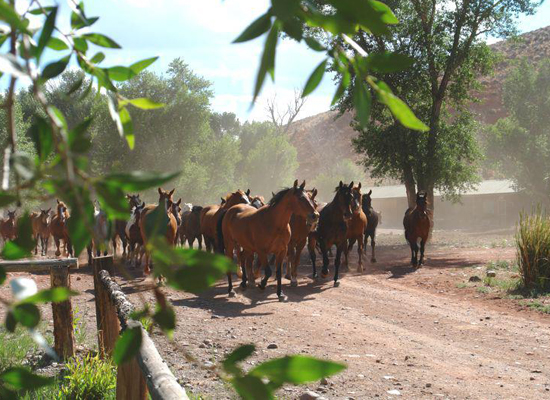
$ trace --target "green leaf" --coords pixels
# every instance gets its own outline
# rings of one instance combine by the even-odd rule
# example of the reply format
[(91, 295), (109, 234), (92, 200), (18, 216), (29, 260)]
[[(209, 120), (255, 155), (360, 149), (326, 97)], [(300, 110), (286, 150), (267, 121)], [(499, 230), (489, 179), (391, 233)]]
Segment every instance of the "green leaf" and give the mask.
[(121, 190), (127, 193), (132, 192), (138, 192), (162, 185), (172, 180), (181, 174), (180, 172), (170, 173), (160, 173), (137, 171), (126, 173), (113, 173), (108, 175), (103, 178), (103, 181), (121, 188)]
[[(136, 98), (134, 99), (129, 99), (125, 101), (126, 102), (138, 108), (146, 110), (151, 109), (155, 109), (164, 107), (165, 105), (164, 103), (160, 103), (154, 102), (154, 101), (147, 98)], [(123, 104), (125, 102), (120, 102)]]
[(346, 366), (342, 364), (330, 361), (318, 359), (306, 356), (294, 355), (267, 361), (259, 365), (250, 371), (248, 374), (259, 377), (265, 377), (272, 381), (276, 382), (298, 384), (303, 384), (308, 382), (317, 381), (324, 377), (328, 377), (336, 374), (344, 370)]
[(48, 106), (49, 111), (53, 113), (54, 115), (55, 122), (57, 126), (66, 130), (68, 129), (67, 122), (64, 115), (63, 114), (59, 109), (52, 105)]
[(40, 321), (40, 313), (36, 305), (28, 303), (22, 303), (14, 306), (12, 310), (15, 320), (25, 327), (29, 328), (33, 328), (37, 326)]
[(88, 45), (85, 39), (84, 39), (80, 37), (75, 37), (73, 38), (74, 48), (82, 53), (86, 53), (88, 49)]
[(309, 78), (304, 88), (302, 93), (302, 97), (306, 96), (313, 92), (319, 85), (325, 73), (328, 60), (326, 59), (320, 63), (315, 69)]
[(153, 57), (147, 59), (141, 60), (131, 65), (130, 68), (136, 75), (138, 74), (152, 64), (159, 58), (157, 57)]
[(17, 237), (15, 240), (5, 243), (2, 253), (2, 257), (6, 260), (13, 260), (30, 257), (34, 248), (36, 243), (33, 237), (31, 220), (28, 212), (26, 212), (17, 220)]
[(353, 96), (354, 104), (356, 112), (356, 116), (362, 128), (363, 127), (367, 126), (369, 122), (372, 99), (370, 91), (367, 88), (363, 79), (358, 75), (357, 75), (355, 79), (355, 84)]
[(126, 220), (128, 217), (128, 203), (125, 194), (121, 188), (115, 184), (105, 181), (100, 181), (93, 184), (102, 208), (107, 214), (111, 220), (117, 219)]
[(241, 373), (240, 367), (238, 369), (237, 363), (241, 362), (252, 355), (255, 350), (255, 346), (250, 344), (248, 345), (243, 345), (239, 347), (230, 353), (224, 360), (222, 365), (225, 371), (230, 374), (237, 375)]
[(34, 123), (30, 127), (27, 133), (28, 136), (32, 139), (39, 158), (41, 162), (45, 162), (53, 150), (53, 133), (50, 125), (42, 116), (36, 115)]
[(342, 75), (340, 82), (333, 98), (331, 104), (331, 106), (333, 106), (338, 102), (345, 92), (346, 90), (349, 86), (351, 80), (351, 76), (349, 72), (350, 71), (345, 70)]
[(5, 281), (6, 280), (7, 276), (6, 272), (4, 268), (0, 266), (0, 285), (2, 285)]
[(169, 221), (169, 218), (164, 208), (164, 205), (160, 205), (155, 208), (145, 216), (141, 216), (144, 218), (144, 228), (146, 236), (149, 242), (153, 242), (153, 239), (158, 236), (160, 237), (164, 237)]
[[(16, 57), (9, 53), (0, 54), (0, 72), (13, 76), (17, 78), (24, 78), (28, 76), (24, 68), (17, 59)], [(4, 4), (2, 1), (0, 4)]]
[(120, 107), (118, 114), (122, 125), (123, 133), (127, 141), (129, 148), (133, 150), (135, 139), (133, 129), (133, 125), (130, 114), (126, 107)]
[(0, 20), (1, 20), (23, 32), (28, 32), (26, 24), (22, 21), (18, 13), (14, 9), (11, 5), (7, 4), (8, 3), (4, 1), (0, 1)]
[(279, 30), (279, 24), (276, 22), (272, 27), (268, 35), (265, 43), (260, 65), (257, 76), (255, 85), (253, 103), (254, 103), (261, 90), (265, 79), (265, 76), (268, 72), (274, 80), (275, 55), (278, 38)]
[(233, 378), (231, 381), (232, 385), (243, 400), (258, 400), (256, 399), (268, 400), (273, 399), (272, 393), (268, 386), (263, 383), (262, 380), (254, 376), (246, 375), (247, 376)]
[(88, 133), (88, 130), (91, 125), (92, 121), (91, 117), (86, 118), (74, 128), (69, 131), (68, 138), (69, 147), (76, 153), (86, 153), (91, 147), (91, 137)]
[(54, 378), (42, 376), (34, 374), (26, 369), (21, 367), (11, 367), (4, 371), (0, 376), (0, 381), (1, 381), (17, 390), (25, 389), (26, 390), (30, 390), (38, 388), (44, 386), (52, 384), (54, 382)]
[(131, 328), (127, 328), (118, 339), (115, 346), (113, 353), (113, 359), (116, 365), (120, 365), (129, 361), (138, 353), (142, 342), (142, 331), (140, 326), (136, 326)]
[(0, 208), (2, 208), (11, 204), (17, 200), (17, 196), (13, 194), (5, 192), (0, 190)]
[(105, 54), (103, 52), (99, 52), (95, 54), (90, 61), (90, 62), (94, 64), (98, 64), (102, 62), (105, 58)]
[(373, 0), (369, 0), (373, 9), (377, 11), (381, 16), (382, 21), (387, 24), (397, 24), (400, 22), (399, 21), (389, 6), (385, 4), (380, 1)]
[(94, 225), (94, 207), (90, 198), (90, 194), (88, 190), (82, 187), (77, 187), (76, 189), (68, 192), (63, 198), (66, 199), (70, 208), (71, 215), (67, 222), (68, 226), (69, 234), (74, 250), (74, 255), (79, 255), (86, 246), (90, 244), (91, 240), (91, 231)]
[(50, 12), (57, 7), (51, 6), (44, 6), (46, 7), (42, 7), (29, 11), (30, 14), (35, 15), (46, 15)]
[(17, 320), (16, 320), (12, 311), (8, 311), (7, 316), (6, 314), (5, 326), (7, 331), (12, 333), (15, 331), (17, 323)]
[(305, 37), (304, 39), (306, 43), (312, 50), (320, 52), (322, 51), (326, 51), (327, 49), (315, 39), (311, 37)]
[(42, 290), (35, 294), (31, 296), (24, 299), (21, 303), (29, 303), (33, 304), (42, 303), (56, 303), (68, 300), (72, 296), (78, 295), (78, 292), (71, 291), (71, 290), (65, 287), (54, 287), (56, 288)]
[[(69, 89), (69, 90), (66, 94), (67, 96), (71, 96), (74, 93), (80, 89), (85, 80), (85, 79), (83, 76), (76, 81), (73, 84)], [(90, 83), (89, 87), (92, 87), (91, 82), (92, 84), (91, 80)]]
[(17, 151), (11, 155), (11, 160), (14, 172), (23, 180), (30, 180), (34, 178), (36, 167), (35, 163), (33, 159), (29, 154)]
[(71, 28), (76, 30), (93, 25), (99, 18), (95, 17), (87, 18), (84, 11), (84, 4), (82, 1), (75, 7), (73, 7), (73, 11), (71, 14)]
[(370, 53), (366, 60), (368, 67), (374, 71), (382, 73), (389, 73), (398, 72), (406, 69), (410, 67), (414, 63), (414, 59), (406, 55), (402, 54), (387, 52), (381, 53)]
[(66, 68), (70, 60), (70, 54), (58, 61), (48, 64), (43, 70), (40, 81), (43, 83), (47, 82), (48, 80), (56, 77), (60, 75)]
[(84, 38), (90, 42), (95, 44), (95, 45), (107, 48), (114, 48), (119, 49), (122, 47), (115, 42), (115, 41), (104, 35), (99, 33), (90, 33), (88, 34), (84, 34), (80, 37)]
[(59, 51), (65, 50), (69, 49), (69, 46), (62, 40), (58, 38), (54, 37), (50, 37), (50, 38), (46, 46), (54, 50)]
[(97, 68), (94, 67), (91, 73), (95, 76), (97, 77), (99, 86), (104, 87), (109, 90), (115, 92), (117, 91), (117, 89), (114, 85), (110, 79), (109, 74), (107, 69)]
[(266, 32), (271, 28), (271, 16), (268, 12), (258, 18), (247, 27), (241, 34), (241, 35), (234, 40), (233, 43), (239, 43), (249, 41), (254, 39), (260, 36)]
[(58, 8), (54, 7), (48, 15), (45, 22), (42, 32), (39, 38), (37, 46), (36, 55), (37, 61), (39, 61), (41, 57), (43, 51), (46, 46), (50, 40), (52, 34), (55, 27), (56, 16)]
[(154, 274), (166, 276), (167, 285), (179, 290), (195, 293), (199, 293), (205, 290), (229, 272), (235, 271), (235, 266), (231, 260), (224, 256), (192, 249), (176, 248), (168, 245), (164, 237), (149, 240), (152, 251), (152, 256), (155, 263)]
[(429, 129), (423, 122), (419, 120), (404, 102), (392, 93), (391, 89), (382, 81), (378, 81), (372, 85), (377, 92), (379, 99), (382, 103), (386, 104), (396, 119), (404, 126), (410, 129), (421, 131), (428, 131)]
[(172, 339), (174, 330), (176, 326), (176, 318), (175, 313), (172, 307), (167, 306), (165, 307), (159, 307), (153, 316), (154, 323), (157, 323), (160, 328), (167, 334), (170, 339)]
[(136, 75), (132, 69), (128, 67), (120, 66), (114, 66), (116, 67), (111, 67), (106, 70), (110, 79), (121, 82), (128, 80), (132, 78)]

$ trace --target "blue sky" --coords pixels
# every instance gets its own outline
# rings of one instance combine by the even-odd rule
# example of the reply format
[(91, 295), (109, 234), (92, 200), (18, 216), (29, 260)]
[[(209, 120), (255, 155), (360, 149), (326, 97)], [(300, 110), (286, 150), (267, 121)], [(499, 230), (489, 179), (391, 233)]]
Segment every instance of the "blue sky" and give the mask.
[[(276, 94), (281, 107), (292, 97), (294, 88), (301, 88), (314, 68), (321, 61), (322, 56), (306, 49), (303, 45), (287, 40), (280, 43), (277, 56), (275, 86), (269, 81), (253, 109), (249, 111), (255, 77), (263, 44), (263, 39), (243, 44), (231, 44), (232, 40), (252, 21), (267, 9), (270, 0), (93, 0), (86, 3), (88, 15), (101, 17), (94, 28), (116, 40), (124, 49), (108, 53), (107, 65), (129, 64), (140, 59), (156, 56), (161, 57), (151, 68), (158, 72), (164, 72), (171, 60), (177, 57), (183, 58), (196, 73), (212, 81), (215, 94), (212, 104), (213, 110), (235, 112), (241, 120), (253, 119), (262, 120), (267, 119), (265, 108), (266, 99)], [(311, 95), (303, 109), (300, 118), (328, 110), (335, 85), (328, 74), (318, 89)], [(519, 21), (520, 32), (524, 32), (540, 28), (550, 24), (550, 2), (545, 2), (534, 16), (524, 17)], [(62, 8), (67, 9), (65, 3), (61, 2)]]

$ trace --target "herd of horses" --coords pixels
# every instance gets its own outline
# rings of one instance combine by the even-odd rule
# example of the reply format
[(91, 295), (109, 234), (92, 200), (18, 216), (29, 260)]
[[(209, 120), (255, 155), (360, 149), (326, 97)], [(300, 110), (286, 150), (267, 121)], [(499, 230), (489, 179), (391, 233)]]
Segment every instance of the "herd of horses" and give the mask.
[[(122, 256), (132, 268), (142, 264), (146, 275), (150, 273), (152, 264), (147, 248), (148, 238), (147, 228), (160, 212), (167, 224), (161, 228), (169, 245), (193, 247), (196, 239), (200, 250), (205, 245), (206, 251), (220, 253), (237, 260), (239, 278), (243, 289), (256, 286), (256, 281), (264, 270), (259, 286), (263, 290), (272, 274), (271, 265), (275, 266), (278, 298), (283, 302), (282, 283), (283, 266), (286, 262), (286, 277), (294, 287), (298, 285), (297, 271), (302, 251), (307, 246), (312, 265), (313, 278), (317, 278), (316, 259), (318, 251), (322, 256), (321, 277), (326, 278), (329, 273), (329, 254), (334, 245), (337, 251), (334, 260), (334, 286), (338, 286), (341, 259), (344, 255), (344, 265), (347, 269), (349, 253), (357, 242), (358, 262), (357, 271), (363, 272), (363, 258), (370, 237), (372, 250), (371, 262), (375, 262), (376, 231), (380, 216), (372, 207), (372, 190), (363, 194), (361, 184), (344, 184), (341, 180), (335, 191), (333, 200), (327, 204), (317, 201), (317, 189), (306, 189), (305, 181), (300, 185), (297, 179), (292, 186), (274, 194), (267, 204), (262, 196), (251, 196), (250, 191), (237, 190), (221, 199), (221, 203), (203, 207), (174, 200), (174, 190), (168, 191), (158, 188), (159, 199), (157, 204), (145, 204), (138, 194), (127, 194), (129, 219), (110, 222), (106, 214), (99, 206), (95, 207), (92, 241), (87, 248), (90, 263), (93, 255), (107, 254), (112, 242), (113, 254), (117, 254), (118, 240), (122, 245)], [(57, 257), (63, 255), (74, 256), (68, 228), (70, 214), (64, 202), (57, 200), (55, 211), (45, 208), (31, 214), (32, 228), (36, 241), (35, 256), (40, 244), (42, 256), (47, 256), (49, 237), (54, 239)], [(423, 264), (425, 247), (431, 227), (431, 220), (426, 193), (418, 192), (415, 206), (407, 209), (403, 222), (406, 237), (411, 249), (411, 264), (416, 267)], [(5, 242), (17, 237), (16, 211), (8, 211), (7, 218), (0, 221), (0, 233)], [(228, 294), (234, 296), (232, 273), (227, 273)]]

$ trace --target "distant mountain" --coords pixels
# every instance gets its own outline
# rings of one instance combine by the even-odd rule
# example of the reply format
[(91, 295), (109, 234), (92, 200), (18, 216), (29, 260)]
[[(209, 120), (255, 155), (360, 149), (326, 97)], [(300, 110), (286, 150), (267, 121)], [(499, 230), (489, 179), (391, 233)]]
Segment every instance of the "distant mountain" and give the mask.
[[(297, 148), (299, 165), (298, 176), (302, 179), (312, 179), (322, 171), (346, 158), (358, 161), (358, 157), (354, 152), (350, 140), (357, 135), (350, 125), (352, 118), (349, 113), (337, 118), (338, 113), (334, 111), (329, 111), (294, 122), (289, 131), (291, 143)], [(503, 56), (503, 60), (496, 66), (493, 75), (482, 78), (483, 89), (478, 96), (481, 102), (473, 104), (471, 108), (476, 114), (479, 122), (492, 123), (505, 115), (502, 102), (502, 86), (507, 74), (513, 66), (514, 61), (526, 57), (534, 62), (550, 57), (550, 26), (523, 34), (517, 38), (496, 43), (490, 46)], [(367, 186), (374, 183), (366, 181)], [(393, 183), (389, 180), (386, 184)]]

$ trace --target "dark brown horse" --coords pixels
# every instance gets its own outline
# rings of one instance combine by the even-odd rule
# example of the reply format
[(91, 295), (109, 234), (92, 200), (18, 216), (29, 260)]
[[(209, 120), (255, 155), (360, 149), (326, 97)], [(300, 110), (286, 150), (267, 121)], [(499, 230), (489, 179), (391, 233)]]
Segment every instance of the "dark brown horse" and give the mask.
[[(127, 220), (120, 220), (116, 219), (115, 222), (115, 227), (112, 238), (113, 251), (113, 255), (116, 256), (117, 252), (118, 243), (118, 239), (120, 239), (122, 246), (122, 257), (124, 258), (127, 256), (128, 238), (126, 234), (126, 230)], [(126, 197), (129, 202), (129, 209), (131, 213), (132, 208), (140, 204), (140, 198), (139, 194), (135, 195), (127, 194)]]
[(346, 268), (349, 268), (348, 261), (349, 252), (351, 251), (356, 241), (358, 245), (358, 253), (359, 259), (357, 269), (358, 272), (363, 272), (363, 266), (362, 258), (363, 254), (363, 244), (364, 232), (367, 225), (367, 218), (362, 208), (362, 204), (361, 183), (360, 183), (352, 188), (352, 194), (353, 198), (352, 205), (352, 217), (347, 222), (347, 231), (346, 236), (348, 240), (348, 245), (345, 247), (344, 254)]
[(192, 248), (196, 239), (198, 242), (198, 248), (202, 251), (202, 239), (200, 223), (200, 218), (203, 207), (199, 206), (193, 206), (191, 210), (182, 212), (180, 229), (181, 235), (181, 241), (183, 246), (185, 239), (187, 242), (189, 247)]
[(58, 258), (61, 255), (60, 246), (62, 240), (64, 244), (64, 254), (67, 255), (73, 256), (73, 250), (71, 241), (69, 235), (67, 222), (70, 217), (67, 207), (64, 203), (57, 200), (57, 212), (53, 217), (50, 224), (50, 230), (53, 237), (56, 246), (56, 250), (55, 254)]
[(12, 211), (8, 211), (8, 216), (0, 222), (0, 233), (4, 242), (10, 240), (14, 240), (17, 236), (16, 212), (16, 210)]
[(215, 251), (218, 249), (217, 238), (218, 238), (217, 229), (219, 219), (223, 212), (233, 206), (239, 204), (250, 204), (249, 194), (250, 196), (250, 189), (246, 193), (239, 189), (237, 191), (227, 195), (226, 197), (221, 199), (222, 201), (220, 205), (211, 205), (203, 208), (200, 215), (200, 221), (201, 233), (203, 236), (207, 251)]
[[(161, 207), (166, 216), (168, 221), (166, 227), (165, 237), (168, 243), (174, 245), (177, 232), (177, 221), (172, 211), (173, 195), (175, 189), (169, 192), (159, 187), (158, 189), (159, 197), (158, 205), (146, 205), (141, 213), (140, 222), (140, 230), (144, 246), (147, 247), (147, 233), (146, 228), (147, 222), (152, 216), (152, 212)], [(151, 261), (150, 256), (146, 249), (145, 256), (145, 261), (144, 272), (146, 275), (150, 274)]]
[[(297, 277), (297, 271), (302, 251), (306, 244), (309, 235), (316, 227), (316, 225), (308, 223), (307, 219), (299, 215), (293, 214), (290, 220), (291, 236), (288, 247), (287, 262), (287, 273), (284, 278), (291, 280), (291, 286), (298, 286)], [(315, 199), (318, 193), (317, 189), (313, 189), (306, 192), (317, 210), (318, 205)]]
[[(220, 221), (219, 237), (220, 249), (225, 251), (226, 256), (232, 259), (234, 250), (239, 247), (243, 249), (243, 256), (246, 261), (246, 267), (243, 271), (241, 287), (245, 288), (248, 278), (253, 280), (252, 263), (254, 253), (257, 253), (260, 266), (265, 268), (265, 275), (260, 284), (260, 288), (264, 289), (272, 273), (268, 261), (268, 254), (275, 254), (276, 258), (277, 294), (280, 301), (284, 301), (286, 297), (282, 294), (282, 263), (286, 255), (291, 233), (289, 223), (293, 213), (307, 218), (313, 224), (318, 218), (318, 214), (313, 203), (304, 190), (305, 180), (299, 187), (297, 179), (291, 188), (285, 189), (276, 194), (266, 206), (257, 209), (249, 205), (240, 204), (229, 208), (223, 215)], [(234, 295), (231, 274), (228, 272), (228, 290), (230, 295)]]
[(372, 253), (371, 258), (371, 262), (374, 263), (376, 262), (375, 250), (375, 246), (376, 230), (379, 223), (379, 214), (372, 207), (372, 197), (371, 199), (372, 189), (369, 192), (363, 195), (363, 202), (362, 207), (365, 214), (367, 218), (367, 225), (365, 229), (364, 240), (364, 250), (366, 255), (368, 240), (370, 236), (371, 242)]
[[(423, 191), (417, 192), (416, 207), (407, 209), (403, 221), (405, 232), (405, 237), (411, 248), (411, 264), (416, 267), (423, 265), (425, 245), (429, 237), (431, 225), (431, 219), (430, 212), (427, 208), (427, 193)], [(421, 239), (420, 248), (420, 260), (418, 260), (418, 239)]]
[(45, 210), (40, 208), (40, 212), (34, 212), (30, 215), (33, 233), (33, 237), (36, 239), (35, 256), (38, 252), (38, 245), (41, 244), (41, 255), (44, 256), (47, 254), (47, 251), (50, 234), (50, 214), (51, 208)]
[[(347, 222), (352, 216), (352, 211), (351, 206), (353, 199), (352, 192), (353, 182), (346, 186), (341, 180), (336, 190), (335, 196), (332, 202), (328, 203), (321, 211), (317, 230), (315, 236), (315, 240), (319, 243), (323, 259), (323, 266), (321, 274), (324, 279), (328, 274), (328, 266), (329, 264), (328, 251), (333, 245), (336, 245), (337, 251), (334, 263), (335, 267), (334, 278), (334, 286), (339, 286), (339, 271), (341, 256), (347, 245)], [(314, 271), (316, 267), (313, 265)]]
[[(182, 199), (181, 198), (176, 202), (172, 202), (170, 208), (170, 210), (172, 214), (176, 220), (177, 228), (178, 232), (179, 228), (181, 225), (181, 203)], [(178, 234), (176, 231), (176, 234), (174, 240), (174, 246), (177, 246), (178, 238)]]
[(141, 263), (144, 252), (143, 245), (143, 241), (140, 228), (140, 219), (142, 211), (145, 207), (145, 202), (132, 208), (131, 216), (126, 226), (126, 231), (125, 233), (128, 239), (128, 259), (130, 266), (135, 267)]

